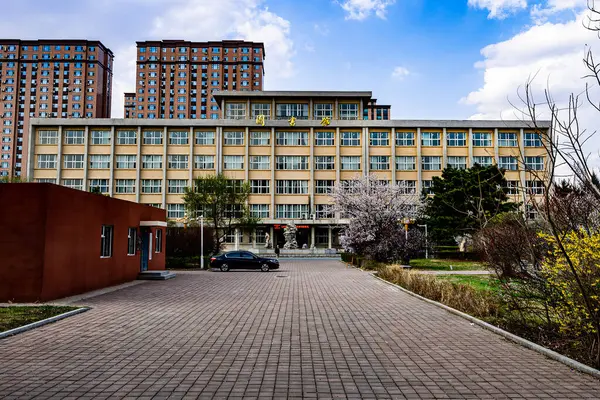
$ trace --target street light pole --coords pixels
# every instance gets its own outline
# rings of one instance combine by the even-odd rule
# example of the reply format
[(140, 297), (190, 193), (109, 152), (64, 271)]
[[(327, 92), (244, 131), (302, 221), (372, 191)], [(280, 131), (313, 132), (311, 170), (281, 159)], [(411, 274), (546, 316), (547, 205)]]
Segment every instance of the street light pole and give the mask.
[(200, 259), (201, 269), (204, 269), (204, 256), (203, 258), (204, 253), (203, 248), (204, 250), (203, 231), (203, 215), (200, 216), (201, 230), (200, 234), (201, 238), (201, 255)]
[(427, 224), (423, 224), (425, 225), (417, 225), (420, 227), (424, 227), (425, 229), (425, 255), (427, 260), (428, 258), (428, 229)]

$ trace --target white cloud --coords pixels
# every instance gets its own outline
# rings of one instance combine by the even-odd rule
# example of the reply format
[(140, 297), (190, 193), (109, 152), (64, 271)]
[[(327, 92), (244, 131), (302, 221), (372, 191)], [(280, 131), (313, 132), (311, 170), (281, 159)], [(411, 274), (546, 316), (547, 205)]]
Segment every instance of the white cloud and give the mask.
[(396, 79), (401, 80), (403, 79), (410, 74), (410, 72), (407, 68), (400, 66), (396, 66), (392, 73), (392, 77)]
[(468, 5), (472, 7), (482, 9), (486, 9), (489, 11), (488, 18), (491, 19), (497, 18), (498, 19), (502, 19), (506, 17), (510, 14), (523, 9), (527, 9), (527, 0), (468, 0)]
[(314, 26), (314, 28), (315, 32), (323, 36), (327, 36), (329, 33), (330, 32), (328, 26), (315, 23)]
[[(265, 43), (266, 63), (266, 72), (278, 77), (288, 78), (294, 74), (292, 59), (294, 53), (292, 40), (290, 38), (290, 22), (269, 11), (267, 7), (262, 6), (263, 0), (221, 0), (214, 2), (199, 2), (195, 0), (172, 0), (172, 5), (164, 14), (154, 20), (153, 36), (163, 39), (171, 38), (195, 41), (229, 39), (240, 39)], [(269, 65), (277, 67), (269, 69)]]
[(530, 12), (532, 20), (536, 23), (539, 24), (546, 22), (550, 16), (551, 16), (564, 11), (569, 11), (577, 13), (586, 8), (588, 4), (588, 0), (547, 0), (546, 2), (533, 5)]
[(363, 20), (373, 14), (382, 19), (385, 19), (386, 12), (388, 7), (394, 4), (396, 0), (338, 0), (338, 3), (346, 13), (346, 19)]

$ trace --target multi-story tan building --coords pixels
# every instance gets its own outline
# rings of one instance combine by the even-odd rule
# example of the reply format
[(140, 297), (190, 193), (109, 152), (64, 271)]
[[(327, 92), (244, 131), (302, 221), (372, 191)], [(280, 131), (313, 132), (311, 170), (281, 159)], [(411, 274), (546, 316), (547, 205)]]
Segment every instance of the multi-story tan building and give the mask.
[(178, 40), (137, 42), (136, 92), (133, 99), (135, 112), (125, 104), (125, 116), (129, 110), (130, 118), (157, 119), (218, 119), (221, 115), (220, 110), (212, 95), (213, 92), (221, 90), (238, 91), (263, 91), (264, 64), (265, 52), (263, 43), (233, 40), (202, 42), (193, 42)]
[[(405, 183), (407, 195), (420, 193), (431, 185), (433, 177), (441, 175), (443, 167), (467, 168), (477, 163), (484, 165), (497, 164), (505, 170), (512, 194), (522, 201), (528, 196), (539, 194), (543, 187), (530, 173), (518, 167), (523, 156), (531, 169), (542, 171), (548, 168), (548, 159), (539, 134), (520, 121), (384, 120), (361, 120), (361, 111), (371, 98), (371, 92), (217, 92), (214, 96), (226, 118), (217, 120), (49, 120), (37, 119), (32, 122), (28, 175), (38, 181), (56, 183), (84, 190), (98, 186), (103, 193), (120, 198), (165, 208), (171, 220), (185, 217), (182, 193), (195, 177), (210, 174), (223, 173), (233, 180), (249, 182), (252, 190), (249, 202), (252, 213), (262, 219), (262, 225), (253, 236), (247, 233), (240, 237), (242, 246), (258, 246), (267, 231), (281, 242), (283, 225), (292, 219), (299, 226), (299, 245), (336, 247), (335, 227), (345, 222), (331, 212), (329, 192), (336, 184), (353, 179), (359, 174), (373, 174), (391, 184)], [(549, 123), (543, 121), (542, 128), (549, 128)]]
[(113, 53), (100, 42), (83, 40), (17, 40), (1, 39), (0, 44), (0, 119), (2, 123), (0, 159), (0, 176), (20, 176), (26, 162), (22, 149), (27, 147), (28, 122), (30, 118), (110, 118), (113, 57)]
[(124, 96), (124, 118), (127, 119), (137, 118), (136, 115), (136, 94), (134, 93), (125, 93)]

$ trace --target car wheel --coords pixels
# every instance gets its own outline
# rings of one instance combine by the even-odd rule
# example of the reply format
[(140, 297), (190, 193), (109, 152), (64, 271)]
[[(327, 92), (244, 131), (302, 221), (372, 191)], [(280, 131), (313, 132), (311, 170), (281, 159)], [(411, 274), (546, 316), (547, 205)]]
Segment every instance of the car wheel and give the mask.
[(261, 271), (265, 272), (269, 272), (270, 268), (268, 264), (265, 263), (261, 265)]
[(228, 265), (229, 264), (223, 264), (220, 266), (220, 270), (223, 272), (228, 272), (230, 269)]

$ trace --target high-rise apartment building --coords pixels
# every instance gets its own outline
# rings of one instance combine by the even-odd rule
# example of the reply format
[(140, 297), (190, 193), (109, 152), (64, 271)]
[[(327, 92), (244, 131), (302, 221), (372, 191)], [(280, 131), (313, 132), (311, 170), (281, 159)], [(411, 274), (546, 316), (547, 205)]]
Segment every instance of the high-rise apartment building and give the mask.
[(2, 124), (0, 158), (0, 176), (20, 176), (24, 168), (26, 155), (22, 149), (27, 147), (28, 122), (30, 118), (109, 118), (111, 111), (111, 97), (113, 53), (99, 41), (77, 40), (18, 40), (0, 39), (0, 120)]
[(125, 93), (124, 96), (124, 118), (126, 119), (137, 118), (136, 115), (136, 93)]
[(371, 98), (371, 92), (268, 92), (221, 92), (213, 94), (225, 118), (216, 120), (47, 120), (37, 119), (31, 124), (28, 173), (35, 181), (55, 183), (83, 190), (95, 188), (108, 195), (166, 209), (168, 218), (176, 220), (185, 217), (183, 191), (199, 176), (222, 173), (236, 183), (249, 182), (252, 192), (249, 201), (251, 213), (262, 220), (255, 231), (228, 235), (227, 242), (254, 249), (264, 242), (266, 232), (282, 245), (284, 224), (294, 221), (298, 228), (298, 243), (323, 247), (336, 247), (336, 227), (348, 222), (332, 210), (329, 193), (335, 185), (348, 183), (358, 175), (373, 174), (384, 183), (404, 185), (406, 195), (415, 199), (432, 185), (433, 177), (441, 175), (445, 167), (465, 169), (474, 165), (497, 165), (504, 170), (510, 197), (525, 204), (543, 194), (544, 186), (538, 174), (553, 168), (542, 141), (550, 128), (550, 121), (538, 121), (538, 133), (524, 121), (442, 120), (372, 120), (361, 117)]
[(125, 97), (129, 100), (129, 105), (125, 105), (125, 116), (129, 111), (129, 118), (160, 119), (217, 119), (221, 117), (221, 112), (211, 93), (219, 90), (240, 91), (259, 91), (263, 89), (264, 66), (265, 51), (262, 43), (229, 40), (212, 42), (193, 42), (178, 40), (137, 42), (136, 98)]

